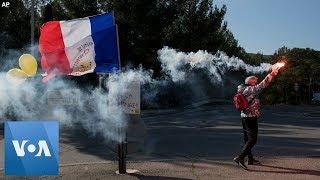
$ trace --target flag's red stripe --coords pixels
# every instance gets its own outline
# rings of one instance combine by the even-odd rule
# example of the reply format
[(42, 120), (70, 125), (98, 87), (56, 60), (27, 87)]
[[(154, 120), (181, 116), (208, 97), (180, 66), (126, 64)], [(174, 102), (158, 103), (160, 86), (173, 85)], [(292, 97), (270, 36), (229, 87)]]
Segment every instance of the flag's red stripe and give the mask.
[(48, 73), (50, 73), (53, 71), (59, 74), (69, 74), (71, 71), (70, 65), (65, 52), (65, 47), (59, 21), (51, 21), (46, 23), (41, 27), (40, 31), (41, 33), (39, 43), (39, 50), (42, 56), (41, 62), (42, 68), (42, 69)]

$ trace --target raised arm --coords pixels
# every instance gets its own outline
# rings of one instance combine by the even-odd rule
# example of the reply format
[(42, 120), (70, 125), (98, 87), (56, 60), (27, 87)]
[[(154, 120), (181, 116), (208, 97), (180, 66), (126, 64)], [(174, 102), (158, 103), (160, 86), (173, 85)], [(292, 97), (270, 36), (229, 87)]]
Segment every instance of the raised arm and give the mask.
[(270, 83), (274, 77), (275, 76), (278, 74), (278, 70), (280, 69), (273, 69), (275, 70), (271, 70), (273, 71), (267, 75), (260, 83), (252, 87), (254, 88), (252, 90), (254, 94), (257, 94), (261, 92), (264, 88), (268, 87)]

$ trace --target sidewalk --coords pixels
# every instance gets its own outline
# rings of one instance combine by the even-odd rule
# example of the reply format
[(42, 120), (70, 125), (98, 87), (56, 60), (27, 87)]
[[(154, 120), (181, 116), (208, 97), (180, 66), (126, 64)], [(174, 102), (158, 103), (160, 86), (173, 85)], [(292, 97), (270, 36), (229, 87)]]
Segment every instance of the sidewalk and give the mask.
[[(259, 166), (250, 166), (248, 171), (242, 169), (230, 161), (226, 162), (217, 161), (197, 160), (191, 161), (187, 160), (173, 161), (172, 160), (166, 161), (138, 162), (128, 162), (127, 167), (139, 171), (133, 174), (121, 175), (116, 174), (117, 166), (116, 162), (106, 161), (97, 163), (60, 165), (60, 173), (59, 177), (37, 177), (23, 178), (26, 179), (73, 179), (77, 180), (94, 179), (147, 179), (163, 179), (174, 180), (201, 179), (205, 180), (216, 179), (254, 179), (258, 180), (265, 179), (288, 179), (292, 180), (297, 179), (320, 179), (320, 157), (311, 157), (307, 158), (301, 157), (263, 157), (258, 159), (263, 163)], [(20, 179), (17, 177), (7, 177), (4, 179)], [(1, 171), (1, 178), (3, 175)]]

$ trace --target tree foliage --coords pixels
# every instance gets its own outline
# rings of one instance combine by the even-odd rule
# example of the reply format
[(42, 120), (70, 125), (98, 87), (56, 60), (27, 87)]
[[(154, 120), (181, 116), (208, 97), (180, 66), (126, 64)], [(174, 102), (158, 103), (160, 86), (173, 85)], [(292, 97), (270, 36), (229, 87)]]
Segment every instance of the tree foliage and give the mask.
[(265, 103), (283, 103), (298, 104), (302, 103), (309, 104), (311, 103), (312, 96), (314, 92), (320, 92), (320, 78), (318, 74), (320, 73), (320, 52), (312, 49), (306, 48), (307, 49), (297, 48), (290, 49), (283, 47), (278, 49), (271, 58), (273, 63), (285, 56), (287, 65), (279, 74), (276, 78), (274, 82), (271, 86), (266, 92), (264, 97)]
[[(52, 20), (65, 20), (84, 17), (106, 12), (113, 11), (115, 15), (119, 32), (121, 59), (122, 65), (126, 65), (130, 64), (134, 66), (141, 64), (145, 67), (153, 69), (156, 73), (160, 71), (160, 66), (157, 60), (157, 50), (164, 46), (168, 46), (185, 51), (196, 51), (200, 49), (214, 53), (219, 50), (224, 51), (227, 55), (239, 57), (248, 63), (257, 65), (263, 62), (276, 62), (279, 57), (283, 56), (287, 57), (287, 68), (281, 72), (272, 85), (265, 93), (263, 100), (268, 103), (309, 103), (312, 97), (312, 93), (316, 91), (320, 91), (320, 75), (320, 57), (319, 52), (311, 49), (302, 49), (296, 48), (290, 49), (283, 47), (277, 50), (273, 56), (266, 56), (260, 53), (256, 54), (248, 54), (238, 43), (236, 39), (228, 28), (228, 24), (224, 19), (227, 9), (226, 5), (219, 8), (213, 5), (213, 0), (49, 0), (34, 0), (35, 4), (35, 20), (36, 38), (39, 38), (39, 29), (43, 23)], [(0, 37), (2, 41), (0, 43), (0, 56), (4, 56), (8, 49), (21, 49), (30, 43), (30, 0), (17, 0), (10, 1), (11, 5), (5, 12), (2, 12), (0, 19)], [(294, 89), (298, 86), (298, 90)]]
[[(214, 53), (218, 50), (222, 50), (231, 56), (245, 57), (245, 51), (239, 46), (237, 41), (227, 27), (224, 17), (227, 10), (226, 6), (219, 8), (213, 5), (211, 0), (105, 0), (57, 0), (47, 1), (35, 0), (37, 18), (36, 27), (37, 31), (43, 23), (50, 20), (66, 20), (94, 15), (103, 12), (114, 11), (119, 30), (121, 57), (123, 65), (130, 63), (134, 65), (142, 64), (148, 68), (159, 69), (159, 65), (157, 59), (157, 50), (164, 46), (168, 46), (179, 49), (183, 51), (196, 51), (200, 49), (204, 49)], [(20, 48), (29, 43), (30, 37), (30, 1), (16, 1), (11, 7), (9, 15), (4, 17), (2, 22), (3, 28), (2, 30), (7, 36), (12, 38), (10, 42), (6, 42), (6, 48)], [(35, 35), (39, 36), (38, 30)]]
[(30, 11), (26, 8), (24, 3), (21, 1), (11, 1), (9, 7), (5, 9), (6, 11), (0, 18), (1, 45), (1, 49), (16, 49), (21, 48), (30, 41)]

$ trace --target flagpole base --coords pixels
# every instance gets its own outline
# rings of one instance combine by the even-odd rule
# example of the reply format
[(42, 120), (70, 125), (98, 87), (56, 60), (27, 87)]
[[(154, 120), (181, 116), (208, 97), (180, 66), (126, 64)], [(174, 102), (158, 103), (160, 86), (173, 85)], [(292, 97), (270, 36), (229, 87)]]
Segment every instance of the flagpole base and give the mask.
[(134, 174), (139, 172), (139, 170), (133, 169), (126, 169), (126, 173), (119, 173), (119, 170), (116, 171), (116, 174), (120, 175), (129, 174)]

